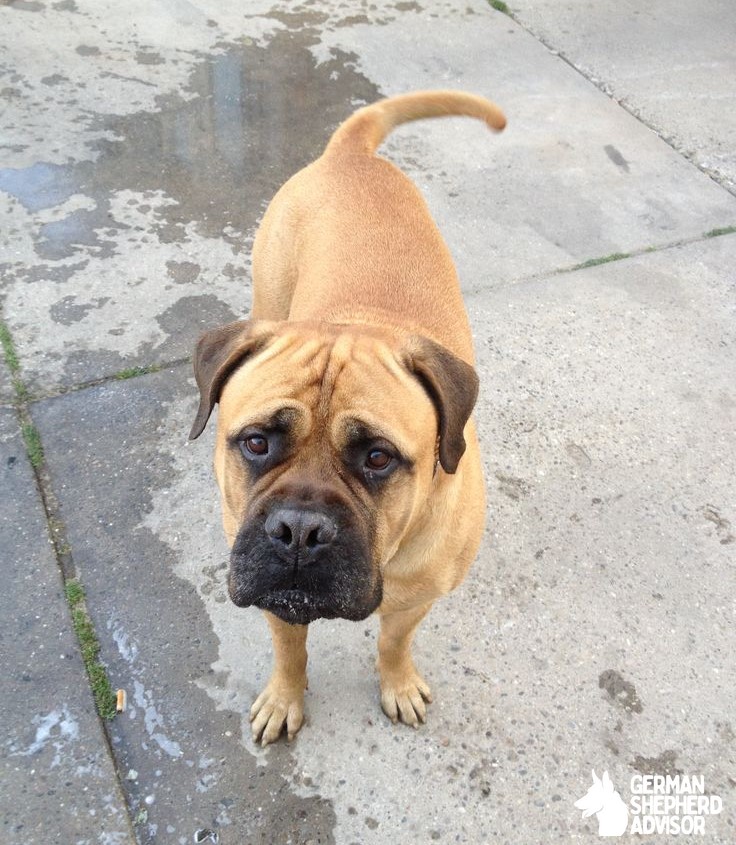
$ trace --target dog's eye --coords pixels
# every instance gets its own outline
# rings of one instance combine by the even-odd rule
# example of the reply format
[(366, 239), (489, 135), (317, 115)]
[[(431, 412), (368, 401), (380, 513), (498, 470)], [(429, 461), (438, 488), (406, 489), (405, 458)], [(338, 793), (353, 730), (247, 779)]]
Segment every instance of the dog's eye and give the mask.
[(252, 435), (241, 441), (241, 448), (246, 456), (262, 456), (268, 453), (268, 441), (265, 437), (258, 435)]
[(393, 459), (387, 452), (377, 449), (373, 449), (367, 455), (365, 463), (366, 468), (378, 471), (386, 469)]

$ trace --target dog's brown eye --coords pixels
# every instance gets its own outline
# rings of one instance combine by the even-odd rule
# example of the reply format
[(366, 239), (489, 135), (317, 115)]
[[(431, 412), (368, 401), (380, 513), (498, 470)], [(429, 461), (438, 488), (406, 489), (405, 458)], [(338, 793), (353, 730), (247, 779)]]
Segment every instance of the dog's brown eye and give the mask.
[(382, 450), (374, 449), (368, 455), (365, 462), (367, 468), (375, 470), (381, 470), (386, 468), (391, 461), (391, 456)]
[(245, 449), (250, 454), (258, 456), (264, 455), (268, 453), (268, 442), (266, 438), (258, 435), (254, 435), (245, 439), (243, 442)]

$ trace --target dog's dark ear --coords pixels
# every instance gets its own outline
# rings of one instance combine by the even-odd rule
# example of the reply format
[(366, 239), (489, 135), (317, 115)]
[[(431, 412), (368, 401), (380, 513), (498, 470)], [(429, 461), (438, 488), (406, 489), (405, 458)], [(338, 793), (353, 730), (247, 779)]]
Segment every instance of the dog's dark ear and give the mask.
[(189, 435), (189, 439), (196, 439), (203, 431), (225, 383), (235, 368), (241, 364), (245, 358), (255, 353), (264, 346), (270, 335), (267, 328), (261, 321), (238, 321), (214, 329), (201, 336), (197, 344), (193, 359), (194, 374), (200, 393), (200, 404)]
[(415, 336), (409, 344), (409, 367), (422, 384), (432, 400), (437, 410), (439, 427), (439, 459), (444, 471), (451, 474), (455, 472), (466, 447), (463, 432), (475, 404), (479, 383), (475, 369), (439, 344), (427, 338)]

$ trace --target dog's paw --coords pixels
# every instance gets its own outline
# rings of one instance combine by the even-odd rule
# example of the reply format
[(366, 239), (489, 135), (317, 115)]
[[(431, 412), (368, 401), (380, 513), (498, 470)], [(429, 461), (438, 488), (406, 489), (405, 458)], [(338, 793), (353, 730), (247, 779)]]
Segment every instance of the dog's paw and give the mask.
[(381, 704), (383, 712), (395, 723), (400, 721), (417, 729), (426, 719), (426, 704), (431, 703), (432, 699), (429, 687), (421, 676), (415, 670), (404, 675), (394, 675), (381, 671)]
[(304, 688), (287, 686), (276, 682), (272, 679), (253, 704), (250, 713), (250, 718), (253, 740), (265, 747), (278, 739), (286, 728), (287, 741), (291, 741), (303, 724), (303, 710)]

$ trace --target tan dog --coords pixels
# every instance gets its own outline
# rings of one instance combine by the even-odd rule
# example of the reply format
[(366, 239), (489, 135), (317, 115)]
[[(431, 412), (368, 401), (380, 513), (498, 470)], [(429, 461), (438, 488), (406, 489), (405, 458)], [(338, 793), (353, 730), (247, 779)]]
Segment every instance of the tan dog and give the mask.
[(378, 655), (382, 708), (391, 719), (416, 726), (425, 720), (425, 702), (431, 701), (429, 688), (414, 666), (410, 651), (414, 631), (435, 600), (460, 584), (476, 554), (484, 525), (484, 488), (475, 429), (470, 416), (478, 392), (471, 334), (452, 260), (419, 192), (397, 168), (373, 153), (394, 125), (419, 118), (457, 114), (480, 118), (497, 131), (506, 123), (499, 108), (481, 97), (448, 91), (415, 93), (385, 100), (359, 110), (336, 130), (322, 156), (290, 179), (271, 202), (255, 240), (253, 260), (254, 301), (251, 319), (215, 329), (200, 338), (193, 363), (202, 399), (190, 436), (196, 439), (219, 401), (215, 470), (222, 497), (224, 528), (231, 546), (229, 594), (238, 606), (256, 605), (264, 610), (273, 638), (275, 662), (272, 676), (251, 710), (253, 737), (265, 745), (275, 740), (285, 727), (290, 740), (303, 724), (307, 625), (321, 616), (361, 620), (377, 609), (381, 619)]

